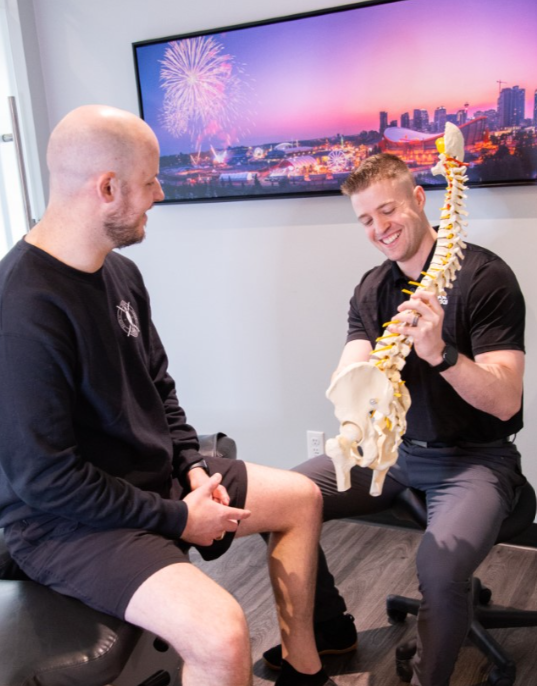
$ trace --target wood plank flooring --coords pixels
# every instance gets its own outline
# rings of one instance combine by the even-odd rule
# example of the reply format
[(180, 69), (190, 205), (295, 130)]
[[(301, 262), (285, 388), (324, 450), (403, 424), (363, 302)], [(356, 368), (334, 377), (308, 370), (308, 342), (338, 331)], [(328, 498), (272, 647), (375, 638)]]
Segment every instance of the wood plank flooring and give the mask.
[[(322, 539), (330, 566), (351, 613), (355, 616), (359, 634), (359, 650), (351, 656), (324, 658), (325, 666), (339, 686), (396, 686), (400, 683), (394, 672), (394, 653), (396, 645), (413, 634), (414, 618), (410, 616), (404, 625), (393, 626), (388, 623), (385, 611), (385, 598), (388, 593), (419, 597), (415, 575), (415, 552), (421, 536), (420, 532), (343, 520), (325, 524)], [(259, 536), (236, 541), (230, 551), (220, 560), (208, 563), (193, 555), (193, 561), (235, 596), (244, 608), (250, 627), (254, 665), (254, 686), (263, 686), (275, 682), (275, 673), (265, 667), (261, 660), (262, 652), (279, 641), (274, 607), (265, 559), (266, 548)], [(537, 550), (497, 545), (478, 570), (480, 578), (493, 589), (495, 604), (537, 610)], [(537, 628), (495, 630), (494, 635), (501, 644), (507, 647), (517, 663), (517, 686), (537, 686)], [(489, 665), (474, 647), (464, 646), (450, 686), (479, 686), (486, 683)]]

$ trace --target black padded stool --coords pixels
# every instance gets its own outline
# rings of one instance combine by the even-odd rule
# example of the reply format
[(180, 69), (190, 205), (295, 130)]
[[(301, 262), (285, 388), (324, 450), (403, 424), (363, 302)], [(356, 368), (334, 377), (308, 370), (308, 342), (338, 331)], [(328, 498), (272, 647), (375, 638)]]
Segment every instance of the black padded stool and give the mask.
[[(0, 528), (0, 686), (107, 686), (120, 676), (144, 631), (130, 624), (92, 609), (76, 599), (65, 596), (28, 579), (8, 554)], [(216, 454), (234, 459), (236, 455), (235, 442), (223, 434), (200, 436), (200, 453), (205, 456)], [(173, 678), (166, 670), (158, 670), (142, 682), (137, 681), (135, 686), (167, 686)], [(167, 644), (157, 638), (153, 644), (156, 650), (162, 652), (168, 650)]]
[[(86, 686), (104, 686), (112, 682), (122, 672), (143, 631), (118, 619), (91, 609), (78, 600), (64, 596), (26, 578), (11, 559), (0, 533), (0, 686), (72, 686), (77, 683)], [(169, 675), (167, 680), (158, 681), (159, 686), (169, 684)]]
[[(513, 686), (516, 674), (516, 665), (486, 629), (532, 626), (537, 626), (537, 611), (525, 611), (508, 608), (488, 607), (492, 595), (489, 589), (482, 586), (480, 580), (474, 577), (473, 581), (474, 615), (467, 638), (493, 662), (494, 666), (488, 678), (488, 683), (492, 686)], [(527, 482), (522, 489), (519, 500), (513, 512), (503, 523), (495, 543), (500, 543), (510, 541), (529, 527), (534, 520), (536, 512), (536, 495), (531, 485)], [(410, 488), (401, 492), (394, 509), (394, 514), (399, 518), (414, 522), (425, 530), (427, 515), (424, 493)], [(387, 597), (387, 614), (391, 623), (399, 623), (405, 621), (407, 614), (418, 615), (420, 600), (393, 595)], [(406, 676), (403, 669), (399, 676), (402, 680)]]

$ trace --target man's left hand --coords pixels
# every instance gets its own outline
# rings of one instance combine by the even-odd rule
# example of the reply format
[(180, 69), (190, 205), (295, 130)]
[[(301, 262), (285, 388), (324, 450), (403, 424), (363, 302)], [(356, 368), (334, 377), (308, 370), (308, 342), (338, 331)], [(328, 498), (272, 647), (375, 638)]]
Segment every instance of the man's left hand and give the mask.
[[(200, 466), (189, 471), (187, 476), (189, 480), (191, 491), (195, 490), (205, 483), (210, 478), (206, 471)], [(228, 507), (230, 503), (230, 497), (225, 487), (220, 483), (213, 492), (213, 500)]]

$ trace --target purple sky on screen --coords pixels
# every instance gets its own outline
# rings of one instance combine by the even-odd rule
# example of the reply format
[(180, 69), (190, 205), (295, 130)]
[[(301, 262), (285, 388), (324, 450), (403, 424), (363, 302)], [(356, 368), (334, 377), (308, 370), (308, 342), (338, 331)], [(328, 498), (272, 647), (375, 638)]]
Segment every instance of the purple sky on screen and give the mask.
[(215, 115), (205, 134), (200, 134), (200, 125), (188, 129), (181, 135), (172, 136), (163, 125), (162, 109), (164, 93), (159, 76), (167, 43), (138, 47), (138, 60), (145, 118), (158, 134), (163, 154), (195, 151), (193, 128), (197, 129), (197, 142), (205, 150), (210, 144), (222, 148), (226, 143), (250, 145), (352, 133), (379, 128), (379, 111), (387, 111), (389, 120), (400, 121), (401, 113), (427, 108), (431, 120), (436, 107), (441, 106), (454, 113), (468, 103), (468, 114), (480, 109), (497, 108), (498, 79), (508, 88), (516, 85), (526, 89), (526, 117), (533, 117), (533, 100), (537, 82), (537, 0), (510, 0), (508, 8), (504, 0), (403, 0), (399, 2), (364, 7), (331, 14), (213, 34), (236, 79), (233, 95), (229, 97), (229, 111)]

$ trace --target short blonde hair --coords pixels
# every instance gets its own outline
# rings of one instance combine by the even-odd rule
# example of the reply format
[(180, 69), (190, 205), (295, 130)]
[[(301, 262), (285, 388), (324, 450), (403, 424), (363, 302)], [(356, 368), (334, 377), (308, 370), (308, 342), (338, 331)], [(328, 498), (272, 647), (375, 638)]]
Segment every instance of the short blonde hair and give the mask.
[(388, 153), (379, 153), (365, 159), (347, 178), (341, 186), (341, 190), (344, 195), (351, 196), (364, 190), (376, 182), (389, 179), (402, 178), (406, 177), (410, 182), (413, 188), (416, 184), (414, 178), (407, 166), (399, 157)]

